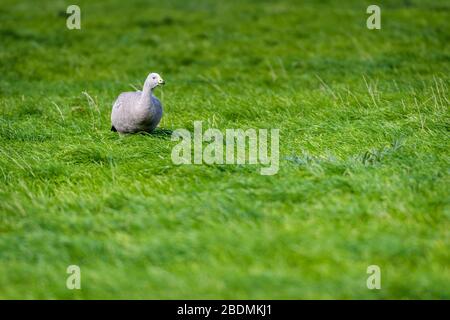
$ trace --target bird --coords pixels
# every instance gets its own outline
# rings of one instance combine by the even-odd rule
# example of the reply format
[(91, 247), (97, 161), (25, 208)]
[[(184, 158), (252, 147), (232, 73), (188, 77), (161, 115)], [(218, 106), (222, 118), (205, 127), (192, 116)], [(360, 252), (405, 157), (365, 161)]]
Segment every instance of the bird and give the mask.
[(113, 105), (111, 115), (111, 131), (123, 133), (151, 132), (156, 128), (162, 118), (163, 110), (160, 100), (153, 95), (153, 90), (157, 87), (166, 83), (158, 73), (150, 73), (145, 80), (142, 91), (128, 92), (122, 92), (117, 98)]

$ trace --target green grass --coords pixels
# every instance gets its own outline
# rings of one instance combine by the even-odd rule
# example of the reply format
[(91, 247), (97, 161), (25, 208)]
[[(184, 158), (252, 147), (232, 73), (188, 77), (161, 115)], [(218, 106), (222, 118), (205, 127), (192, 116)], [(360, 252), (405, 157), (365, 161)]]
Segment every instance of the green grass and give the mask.
[[(450, 5), (442, 1), (378, 1), (382, 11), (382, 30), (367, 30), (365, 9), (374, 1), (110, 1), (104, 2), (80, 1), (83, 29), (69, 31), (65, 26), (67, 1), (4, 1), (0, 7), (0, 298), (169, 298), (362, 298), (450, 298), (449, 139)], [(203, 121), (204, 128), (280, 128), (280, 172), (274, 176), (260, 176), (258, 166), (173, 165), (170, 156), (174, 143), (162, 129), (157, 134), (120, 136), (110, 131), (110, 108), (118, 93), (141, 86), (149, 71), (160, 72), (168, 84), (156, 93), (163, 101), (165, 112), (160, 129), (193, 128), (193, 120)], [(66, 290), (66, 267), (72, 264), (81, 266), (82, 290)], [(382, 290), (366, 289), (366, 267), (373, 264), (381, 266)]]

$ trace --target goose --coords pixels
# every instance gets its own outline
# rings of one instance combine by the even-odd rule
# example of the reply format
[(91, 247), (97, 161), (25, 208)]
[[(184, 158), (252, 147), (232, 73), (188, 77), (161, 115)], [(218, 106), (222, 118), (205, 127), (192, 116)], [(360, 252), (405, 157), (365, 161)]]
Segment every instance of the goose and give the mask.
[(161, 119), (163, 111), (161, 102), (153, 95), (153, 91), (157, 86), (166, 84), (159, 74), (155, 73), (150, 73), (146, 79), (142, 91), (130, 92), (124, 92), (120, 94), (114, 103), (112, 108), (111, 117), (112, 126), (111, 131), (122, 133), (150, 132), (156, 128)]

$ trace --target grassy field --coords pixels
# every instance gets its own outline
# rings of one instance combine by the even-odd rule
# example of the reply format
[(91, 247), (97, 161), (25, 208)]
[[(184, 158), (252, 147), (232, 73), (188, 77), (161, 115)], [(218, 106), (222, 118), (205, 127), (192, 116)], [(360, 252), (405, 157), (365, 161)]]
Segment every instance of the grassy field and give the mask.
[[(436, 0), (381, 1), (382, 30), (366, 29), (366, 9), (373, 1), (105, 1), (76, 1), (81, 8), (81, 30), (66, 29), (66, 1), (24, 1), (2, 0), (0, 4), (0, 298), (78, 299), (89, 298), (277, 298), (359, 298), (363, 299), (414, 298), (450, 298), (449, 145), (450, 3)], [(170, 130), (181, 128), (193, 129), (193, 121), (203, 121), (204, 128), (280, 128), (280, 171), (274, 176), (259, 175), (260, 165), (173, 165), (170, 155), (175, 142), (170, 140)], [(153, 134), (121, 136), (110, 131), (110, 109), (119, 92), (139, 89), (150, 71), (159, 72), (168, 84), (155, 92), (166, 109), (159, 130)], [(66, 289), (67, 266), (74, 264), (81, 266), (81, 290)], [(382, 290), (369, 290), (366, 286), (367, 266), (380, 265)]]

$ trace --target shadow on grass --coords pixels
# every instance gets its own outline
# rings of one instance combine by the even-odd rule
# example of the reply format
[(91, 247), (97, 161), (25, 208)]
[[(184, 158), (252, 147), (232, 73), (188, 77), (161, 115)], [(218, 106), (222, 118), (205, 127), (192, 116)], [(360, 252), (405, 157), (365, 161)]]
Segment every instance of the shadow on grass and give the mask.
[(137, 134), (147, 135), (163, 139), (170, 139), (171, 136), (173, 132), (173, 130), (160, 128), (156, 128), (156, 129), (150, 132), (140, 132)]
[[(134, 133), (119, 133), (119, 136), (129, 136), (138, 135), (149, 136), (158, 138), (166, 140), (171, 138), (171, 136), (173, 132), (173, 130), (169, 129), (158, 128), (150, 132), (144, 131), (142, 131)], [(116, 133), (117, 135), (117, 132), (113, 132)]]

